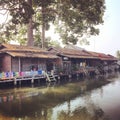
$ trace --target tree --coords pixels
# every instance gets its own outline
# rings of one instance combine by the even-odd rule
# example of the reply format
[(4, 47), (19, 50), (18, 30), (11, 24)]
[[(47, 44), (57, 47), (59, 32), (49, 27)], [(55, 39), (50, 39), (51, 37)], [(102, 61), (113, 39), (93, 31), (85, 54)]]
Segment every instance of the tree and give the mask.
[[(35, 1), (29, 0), (15, 0), (17, 1), (11, 0), (12, 1), (7, 0), (3, 1), (1, 0), (0, 3), (1, 8), (3, 11), (3, 9), (7, 11), (8, 10), (10, 15), (12, 16), (12, 20), (11, 18), (12, 23), (16, 25), (21, 24), (19, 25), (23, 24), (27, 24), (28, 26), (27, 32), (28, 34), (28, 41), (27, 39), (28, 43), (26, 43), (30, 46), (34, 45), (33, 44), (33, 29), (37, 29), (34, 27), (37, 25), (42, 25), (42, 47), (44, 47), (45, 35), (45, 30), (49, 28), (48, 20), (49, 21), (51, 21), (53, 19), (52, 14), (49, 13), (51, 12), (50, 9), (48, 7), (52, 1), (53, 0), (43, 0), (45, 1), (39, 0), (33, 0)], [(34, 14), (35, 13), (39, 14), (37, 13), (40, 12), (41, 12), (41, 16), (39, 18), (40, 23), (38, 24), (36, 23), (32, 20), (33, 14), (35, 15), (33, 16), (36, 17), (36, 14)], [(10, 38), (10, 36), (6, 36), (6, 38)]]
[[(27, 31), (27, 45), (29, 46), (33, 46), (34, 44), (33, 31), (33, 25), (32, 16), (31, 14), (30, 17), (28, 17), (29, 22), (28, 20)], [(31, 9), (33, 8), (32, 5), (32, 3), (33, 5), (32, 0), (27, 0), (27, 2)]]
[(37, 25), (41, 25), (42, 27), (42, 34), (41, 32), (42, 38), (42, 47), (44, 47), (45, 39), (45, 30), (49, 29), (50, 24), (48, 23), (52, 22), (54, 26), (55, 24), (57, 29), (57, 30), (60, 35), (61, 38), (65, 44), (71, 43), (76, 44), (79, 39), (84, 35), (97, 35), (99, 34), (99, 30), (95, 27), (98, 25), (103, 23), (103, 17), (105, 9), (105, 1), (103, 0), (48, 0), (32, 0), (10, 0), (0, 0), (0, 7), (3, 9), (9, 10), (9, 12), (12, 17), (12, 22), (15, 24), (26, 24), (28, 23), (33, 26), (31, 28), (29, 25), (30, 30), (34, 29), (34, 25), (36, 25), (37, 24), (31, 18), (36, 16), (36, 14), (40, 13), (39, 22)]
[(99, 29), (98, 29), (94, 26), (101, 24), (99, 23), (103, 23), (103, 19), (102, 19), (105, 8), (104, 4), (104, 0), (69, 0), (65, 1), (61, 1), (63, 2), (59, 5), (59, 12), (60, 14), (59, 19), (57, 23), (57, 29), (59, 33), (60, 31), (60, 35), (64, 43), (71, 43), (76, 44), (79, 39), (82, 39), (80, 38), (84, 35), (90, 36), (88, 35), (98, 35), (99, 33)]
[[(26, 0), (28, 1), (24, 0), (0, 0), (0, 8), (1, 10), (5, 10), (8, 11), (7, 14), (9, 11), (9, 15), (12, 16), (11, 21), (10, 19), (10, 24), (7, 24), (7, 25), (6, 29), (8, 26), (9, 30), (8, 28), (9, 31), (6, 32), (10, 33), (11, 33), (11, 35), (11, 37), (9, 33), (8, 36), (6, 33), (6, 37), (9, 39), (7, 40), (11, 39), (12, 34), (13, 35), (13, 31), (12, 33), (10, 32), (14, 30), (12, 28), (13, 25), (15, 29), (17, 25), (18, 27), (18, 24), (28, 24), (28, 45), (32, 46), (33, 44), (33, 39), (32, 32), (33, 34), (32, 29), (33, 29), (32, 26), (32, 16), (34, 12), (32, 6), (32, 0)], [(5, 32), (3, 29), (3, 33)], [(12, 21), (12, 25), (11, 23)], [(15, 30), (16, 32), (16, 29)]]
[(119, 49), (116, 53), (117, 58), (120, 59), (120, 51)]
[(7, 22), (5, 26), (2, 26), (1, 24), (0, 29), (1, 27), (0, 38), (0, 42), (3, 43), (10, 43), (8, 42), (13, 41), (17, 42), (22, 45), (23, 44), (27, 44), (27, 39), (26, 35), (27, 31), (27, 26), (23, 25), (18, 25), (20, 24), (17, 25), (13, 24), (10, 20), (8, 23)]

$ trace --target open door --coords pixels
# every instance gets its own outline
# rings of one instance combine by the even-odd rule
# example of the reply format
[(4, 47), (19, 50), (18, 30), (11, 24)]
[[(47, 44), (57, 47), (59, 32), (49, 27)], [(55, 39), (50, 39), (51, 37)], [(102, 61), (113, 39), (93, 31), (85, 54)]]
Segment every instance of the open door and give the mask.
[(53, 63), (51, 62), (47, 62), (47, 66), (45, 67), (47, 67), (47, 71), (50, 72), (51, 72), (52, 69), (53, 71)]

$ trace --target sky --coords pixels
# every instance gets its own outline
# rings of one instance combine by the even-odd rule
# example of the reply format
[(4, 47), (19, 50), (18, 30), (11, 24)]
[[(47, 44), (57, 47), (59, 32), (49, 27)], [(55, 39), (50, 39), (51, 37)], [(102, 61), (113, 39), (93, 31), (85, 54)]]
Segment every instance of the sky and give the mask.
[(116, 56), (116, 51), (119, 50), (120, 50), (120, 13), (119, 15), (120, 7), (120, 0), (106, 0), (106, 10), (104, 16), (104, 24), (100, 26), (100, 34), (98, 36), (92, 37), (90, 39), (90, 45), (88, 46), (80, 46), (86, 48), (88, 50), (99, 52), (100, 52), (113, 55)]
[[(94, 36), (89, 39), (90, 43), (89, 47), (88, 45), (86, 46), (87, 45), (82, 46), (78, 45), (81, 47), (86, 49), (87, 50), (98, 52), (109, 54), (116, 56), (116, 51), (119, 50), (120, 50), (120, 13), (119, 15), (120, 7), (120, 0), (105, 0), (106, 6), (106, 10), (104, 16), (104, 24), (102, 25), (100, 25), (100, 34), (98, 36)], [(49, 33), (46, 34), (50, 35), (53, 40), (57, 38), (59, 38), (54, 33), (52, 29)], [(4, 19), (1, 19), (0, 22), (4, 21)]]

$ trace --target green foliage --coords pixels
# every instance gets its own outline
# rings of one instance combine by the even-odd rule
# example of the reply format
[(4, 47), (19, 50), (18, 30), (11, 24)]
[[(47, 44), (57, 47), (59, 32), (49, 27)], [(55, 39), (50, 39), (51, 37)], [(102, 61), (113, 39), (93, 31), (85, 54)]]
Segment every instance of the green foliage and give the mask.
[(120, 51), (119, 49), (116, 53), (117, 58), (120, 59)]
[(34, 11), (32, 7), (28, 4), (29, 3), (25, 1), (27, 0), (0, 0), (0, 5), (1, 9), (8, 10), (9, 10), (9, 12), (12, 17), (12, 21), (14, 24), (23, 23), (28, 23), (29, 22), (29, 18), (31, 18), (31, 17), (34, 13)]
[(72, 67), (72, 71), (74, 72), (79, 70), (79, 67), (75, 64), (73, 64)]
[[(32, 29), (37, 33), (35, 34), (34, 32), (34, 37), (38, 40), (35, 40), (35, 45), (38, 41), (40, 44), (41, 36), (37, 36), (42, 34), (40, 30), (42, 25), (44, 24), (45, 26), (45, 30), (49, 30), (51, 23), (50, 25), (51, 21), (56, 27), (56, 30), (59, 34), (64, 44), (72, 43), (75, 44), (79, 41), (80, 41), (82, 36), (85, 35), (89, 36), (92, 35), (99, 35), (99, 30), (95, 27), (98, 25), (103, 23), (103, 17), (105, 9), (105, 1), (103, 0), (26, 0), (0, 0), (0, 8), (6, 10), (8, 10), (10, 15), (12, 16), (11, 22), (14, 23), (9, 26), (7, 26), (3, 30), (7, 40), (11, 39), (11, 36), (15, 33), (12, 31), (16, 31), (16, 29), (12, 29), (12, 26), (20, 24), (25, 24), (29, 23), (29, 19), (33, 17), (33, 25)], [(20, 33), (23, 33), (23, 37), (25, 33), (21, 31)], [(19, 34), (19, 32), (16, 33)], [(27, 38), (23, 39), (26, 40), (26, 39)]]
[(60, 47), (60, 43), (58, 41), (54, 41), (50, 40), (47, 47), (48, 48), (52, 46), (56, 47)]
[(82, 39), (80, 38), (84, 35), (90, 36), (91, 35), (98, 35), (99, 33), (99, 31), (95, 26), (100, 24), (103, 23), (103, 19), (102, 19), (105, 8), (104, 4), (104, 0), (69, 0), (65, 1), (61, 1), (63, 2), (59, 5), (59, 13), (60, 15), (57, 22), (56, 23), (57, 29), (60, 34), (61, 38), (63, 41), (63, 42), (67, 44), (70, 43), (76, 44), (77, 42), (78, 41)]
[(27, 40), (26, 35), (27, 30), (26, 26), (22, 25), (16, 25), (11, 23), (11, 21), (8, 21), (10, 22), (5, 25), (7, 26), (1, 26), (0, 38), (0, 42), (3, 43), (9, 43), (9, 42), (14, 40), (15, 41), (23, 45), (24, 43), (25, 45)]

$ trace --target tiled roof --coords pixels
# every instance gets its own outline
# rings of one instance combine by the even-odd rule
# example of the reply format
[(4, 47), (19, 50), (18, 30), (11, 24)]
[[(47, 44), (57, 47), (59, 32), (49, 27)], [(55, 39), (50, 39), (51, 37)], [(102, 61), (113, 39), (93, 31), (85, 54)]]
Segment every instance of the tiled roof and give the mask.
[(75, 49), (75, 47), (69, 48), (58, 48), (52, 47), (54, 48), (50, 48), (49, 51), (55, 52), (58, 56), (59, 55), (65, 56), (71, 58), (81, 58), (92, 59), (96, 59), (108, 61), (109, 60), (110, 61), (117, 60), (117, 58), (115, 58), (115, 57), (111, 55), (107, 55), (103, 53), (93, 52), (94, 51), (89, 51), (82, 49), (77, 49), (79, 48)]
[(14, 57), (22, 57), (37, 58), (49, 58), (54, 59), (52, 58), (57, 58), (59, 57), (45, 50), (35, 47), (21, 46), (17, 45), (5, 44), (1, 44), (0, 47), (0, 53), (6, 53)]
[(5, 51), (25, 51), (28, 52), (26, 51), (31, 52), (48, 52), (44, 50), (37, 47), (23, 46), (19, 45), (7, 44), (2, 44), (1, 43), (0, 48), (2, 47), (2, 49), (0, 50)]
[[(85, 58), (88, 59), (86, 58), (91, 59), (99, 59), (95, 56), (91, 56), (91, 54), (85, 50), (74, 49), (66, 48), (50, 48), (49, 50), (56, 53), (58, 55), (65, 56), (71, 58)], [(53, 50), (52, 51), (52, 49), (53, 49)]]
[(5, 52), (14, 57), (22, 57), (35, 58), (50, 58), (51, 59), (58, 58), (58, 56), (51, 54), (46, 54), (36, 53), (22, 52)]
[(109, 55), (103, 54), (105, 53), (100, 53), (96, 52), (88, 51), (91, 55), (97, 57), (101, 60), (108, 60), (106, 61), (110, 60), (108, 61), (117, 60), (117, 58), (113, 56), (108, 54)]
[[(93, 59), (105, 60), (114, 61), (112, 60), (116, 61), (118, 59), (116, 58), (115, 57), (111, 55), (107, 55), (103, 53), (94, 52), (85, 50), (83, 49), (79, 49), (74, 47), (70, 48), (54, 48), (56, 47), (51, 48), (47, 51), (39, 48), (37, 47), (19, 46), (21, 45), (4, 44), (1, 44), (0, 47), (0, 53), (6, 53), (14, 57), (21, 57), (42, 58), (52, 58), (50, 59), (56, 58), (60, 58), (57, 55), (65, 56), (71, 58), (78, 58)], [(54, 53), (56, 54), (53, 54)]]

